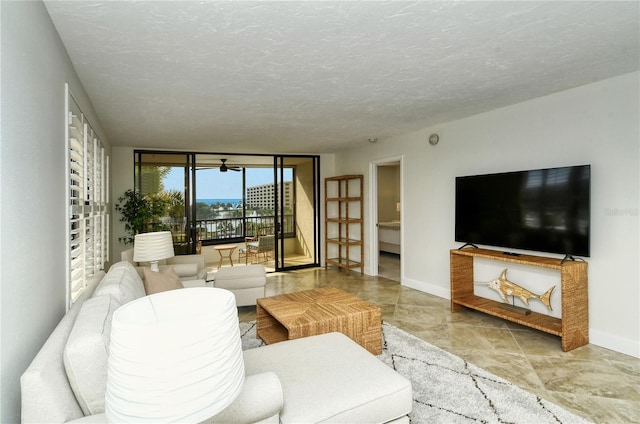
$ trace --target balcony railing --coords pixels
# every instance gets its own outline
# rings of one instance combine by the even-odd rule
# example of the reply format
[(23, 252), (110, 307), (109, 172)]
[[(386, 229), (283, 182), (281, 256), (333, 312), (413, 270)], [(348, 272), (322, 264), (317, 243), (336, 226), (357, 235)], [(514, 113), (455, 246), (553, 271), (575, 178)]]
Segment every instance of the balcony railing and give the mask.
[[(197, 220), (195, 226), (201, 242), (216, 242), (237, 239), (242, 239), (247, 236), (254, 236), (260, 233), (265, 233), (274, 234), (275, 220), (275, 216), (252, 216), (247, 218), (240, 217)], [(294, 229), (294, 218), (292, 214), (283, 215), (281, 232), (282, 231), (284, 237), (293, 236), (295, 232)], [(174, 238), (174, 243), (180, 243), (187, 242), (182, 225), (169, 224)]]

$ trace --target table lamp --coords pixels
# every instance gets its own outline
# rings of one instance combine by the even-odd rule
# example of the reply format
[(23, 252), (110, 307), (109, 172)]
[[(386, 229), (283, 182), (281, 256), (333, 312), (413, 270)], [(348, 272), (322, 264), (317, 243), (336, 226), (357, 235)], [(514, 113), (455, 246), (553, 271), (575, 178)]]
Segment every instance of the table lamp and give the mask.
[(227, 290), (205, 287), (167, 291), (140, 298), (122, 306), (113, 313), (109, 353), (105, 402), (105, 414), (108, 422), (164, 423), (169, 422), (195, 423), (207, 420), (226, 408), (240, 393), (244, 380), (244, 367), (238, 319), (234, 295)]
[(173, 242), (170, 230), (161, 232), (157, 232), (143, 233), (135, 235), (134, 244), (134, 255), (133, 260), (136, 262), (149, 262), (151, 271), (159, 272), (158, 261), (170, 258), (174, 256)]

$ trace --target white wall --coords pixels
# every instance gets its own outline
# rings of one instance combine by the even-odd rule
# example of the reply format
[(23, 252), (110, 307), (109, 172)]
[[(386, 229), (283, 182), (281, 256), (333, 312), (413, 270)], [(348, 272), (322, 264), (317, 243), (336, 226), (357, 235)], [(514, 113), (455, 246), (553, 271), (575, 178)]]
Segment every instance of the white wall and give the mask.
[[(368, 187), (369, 162), (395, 156), (403, 156), (403, 269), (402, 283), (449, 299), (449, 249), (459, 247), (454, 241), (454, 180), (456, 176), (569, 165), (592, 164), (591, 257), (587, 259), (589, 263), (590, 339), (592, 343), (635, 356), (640, 357), (639, 224), (640, 160), (639, 123), (639, 72), (618, 77), (393, 138), (337, 155), (336, 174), (363, 173)], [(432, 131), (441, 135), (439, 144), (431, 147), (427, 140)], [(365, 234), (365, 240), (371, 240), (370, 234)], [(366, 264), (372, 263), (367, 256)]]
[(132, 246), (126, 246), (118, 241), (118, 238), (122, 237), (126, 234), (123, 223), (119, 221), (121, 215), (115, 211), (115, 206), (119, 197), (128, 189), (134, 189), (134, 158), (133, 153), (134, 149), (130, 147), (112, 147), (111, 164), (112, 169), (111, 176), (111, 191), (112, 195), (111, 206), (112, 227), (111, 238), (112, 256), (111, 264), (120, 261), (120, 256), (121, 252)]
[(20, 399), (19, 378), (62, 316), (66, 309), (65, 232), (65, 212), (67, 207), (65, 188), (65, 146), (64, 142), (65, 110), (64, 97), (66, 81), (108, 148), (95, 115), (43, 4), (39, 2), (1, 2), (1, 99), (0, 202), (2, 206), (0, 217), (0, 296), (1, 302), (0, 323), (1, 351), (0, 423), (20, 422)]

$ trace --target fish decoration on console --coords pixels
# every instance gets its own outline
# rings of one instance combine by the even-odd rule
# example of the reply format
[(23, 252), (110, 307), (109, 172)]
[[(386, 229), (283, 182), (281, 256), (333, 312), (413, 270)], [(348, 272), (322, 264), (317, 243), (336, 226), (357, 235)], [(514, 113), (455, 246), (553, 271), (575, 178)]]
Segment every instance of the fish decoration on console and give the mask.
[(542, 295), (538, 295), (518, 285), (507, 279), (506, 274), (508, 269), (504, 269), (499, 278), (492, 280), (488, 283), (487, 282), (488, 287), (498, 292), (501, 296), (504, 302), (508, 303), (508, 300), (507, 296), (512, 296), (519, 297), (528, 307), (530, 298), (540, 300), (551, 312), (552, 310), (550, 299), (551, 295), (556, 286), (553, 286)]

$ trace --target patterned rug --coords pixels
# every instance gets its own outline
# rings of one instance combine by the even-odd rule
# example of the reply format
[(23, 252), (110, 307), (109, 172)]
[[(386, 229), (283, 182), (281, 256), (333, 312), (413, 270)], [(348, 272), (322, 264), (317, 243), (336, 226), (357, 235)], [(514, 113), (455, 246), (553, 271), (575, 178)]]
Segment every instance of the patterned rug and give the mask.
[[(523, 390), (509, 382), (467, 362), (463, 359), (428, 343), (390, 324), (383, 323), (383, 353), (377, 357), (412, 382), (414, 401), (413, 410), (410, 416), (411, 424), (430, 423), (533, 423), (537, 424), (550, 423), (590, 423), (584, 419), (554, 404)], [(240, 324), (243, 346), (244, 350), (264, 345), (262, 341), (256, 338), (254, 322)]]

